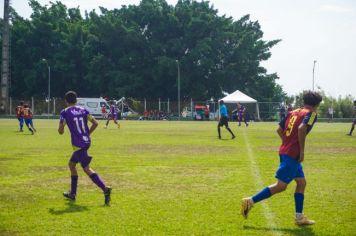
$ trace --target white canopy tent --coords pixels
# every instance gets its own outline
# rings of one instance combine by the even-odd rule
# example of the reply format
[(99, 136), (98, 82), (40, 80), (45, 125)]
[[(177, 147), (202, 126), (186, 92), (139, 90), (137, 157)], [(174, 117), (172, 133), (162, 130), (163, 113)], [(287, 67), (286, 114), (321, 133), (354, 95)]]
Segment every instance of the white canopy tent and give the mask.
[(218, 101), (223, 100), (225, 104), (226, 103), (255, 103), (256, 105), (256, 112), (258, 120), (260, 119), (258, 101), (250, 97), (238, 90), (236, 90), (236, 91), (228, 95), (223, 98), (222, 98)]

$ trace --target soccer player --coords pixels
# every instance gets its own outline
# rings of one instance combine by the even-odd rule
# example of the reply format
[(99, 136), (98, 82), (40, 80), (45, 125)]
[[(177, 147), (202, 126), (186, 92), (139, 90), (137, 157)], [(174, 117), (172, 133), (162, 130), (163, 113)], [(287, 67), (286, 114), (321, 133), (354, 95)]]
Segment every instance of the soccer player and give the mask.
[(303, 94), (304, 107), (295, 110), (287, 114), (286, 118), (280, 122), (277, 132), (282, 141), (279, 152), (280, 158), (280, 164), (276, 174), (277, 182), (263, 189), (263, 190), (252, 197), (244, 198), (242, 200), (241, 214), (246, 218), (253, 205), (259, 202), (285, 190), (290, 182), (294, 179), (297, 185), (294, 193), (295, 207), (296, 212), (295, 217), (295, 223), (298, 225), (310, 225), (316, 223), (303, 215), (303, 211), (304, 193), (306, 185), (303, 169), (301, 163), (304, 159), (304, 154), (305, 140), (307, 135), (311, 130), (317, 118), (316, 110), (323, 98), (318, 93), (310, 91), (308, 91)]
[(238, 115), (238, 117), (239, 125), (237, 126), (241, 126), (241, 123), (242, 119), (243, 119), (246, 126), (247, 128), (248, 126), (247, 120), (245, 115), (246, 111), (246, 110), (245, 106), (244, 106), (239, 103), (237, 105)]
[[(61, 136), (64, 132), (65, 125), (67, 125), (71, 134), (71, 140), (74, 151), (68, 163), (71, 174), (71, 191), (63, 193), (64, 197), (71, 200), (76, 200), (78, 176), (75, 164), (80, 163), (84, 171), (91, 179), (104, 193), (105, 205), (109, 205), (111, 192), (111, 187), (105, 185), (99, 176), (89, 165), (92, 159), (92, 157), (88, 155), (88, 150), (90, 146), (91, 142), (90, 136), (98, 126), (98, 123), (94, 117), (89, 114), (88, 110), (80, 106), (76, 106), (77, 99), (77, 95), (74, 91), (70, 91), (65, 94), (65, 100), (67, 107), (61, 111), (58, 131)], [(88, 120), (91, 124), (91, 128), (88, 127)]]
[(32, 134), (33, 135), (36, 130), (34, 127), (32, 119), (32, 113), (31, 109), (30, 109), (28, 104), (24, 104), (23, 113), (23, 118), (24, 116), (25, 123), (27, 127)]
[(24, 102), (22, 100), (17, 107), (15, 109), (16, 116), (19, 122), (20, 129), (19, 132), (23, 132), (23, 125), (24, 121), (23, 116), (23, 106)]
[(221, 115), (218, 125), (218, 138), (221, 139), (221, 132), (220, 127), (225, 126), (225, 128), (229, 131), (232, 136), (232, 140), (233, 138), (234, 140), (235, 136), (231, 130), (228, 125), (228, 112), (223, 100), (220, 100), (220, 117)]
[(116, 125), (117, 125), (119, 129), (120, 128), (120, 124), (117, 122), (118, 112), (116, 106), (113, 104), (111, 104), (109, 114), (107, 116), (107, 120), (105, 128), (107, 128), (110, 121), (111, 120), (113, 120)]
[(101, 108), (102, 118), (105, 119), (107, 118), (107, 113), (105, 104), (103, 104)]
[(353, 106), (354, 114), (354, 118), (350, 131), (348, 135), (351, 136), (352, 136), (353, 131), (356, 123), (356, 101), (355, 99), (353, 103), (354, 107)]

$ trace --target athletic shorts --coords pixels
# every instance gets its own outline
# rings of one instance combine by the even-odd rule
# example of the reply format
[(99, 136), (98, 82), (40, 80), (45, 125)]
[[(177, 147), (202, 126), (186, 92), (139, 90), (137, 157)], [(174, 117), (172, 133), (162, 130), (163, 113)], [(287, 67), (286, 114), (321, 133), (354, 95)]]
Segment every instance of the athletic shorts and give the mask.
[(28, 125), (34, 126), (33, 125), (32, 119), (25, 119), (25, 123), (28, 127)]
[(353, 125), (355, 125), (356, 123), (356, 117), (353, 121)]
[(228, 118), (226, 117), (221, 117), (219, 121), (219, 126), (222, 127), (223, 126), (228, 127)]
[(301, 164), (297, 160), (292, 158), (292, 157), (285, 155), (280, 155), (280, 164), (275, 177), (279, 180), (287, 184), (289, 184), (293, 179), (298, 178), (303, 178), (304, 176), (303, 168)]
[(88, 156), (88, 148), (83, 148), (78, 150), (74, 152), (73, 151), (72, 157), (70, 159), (71, 162), (77, 163), (79, 162), (83, 168), (87, 167), (90, 163), (92, 159), (92, 157)]

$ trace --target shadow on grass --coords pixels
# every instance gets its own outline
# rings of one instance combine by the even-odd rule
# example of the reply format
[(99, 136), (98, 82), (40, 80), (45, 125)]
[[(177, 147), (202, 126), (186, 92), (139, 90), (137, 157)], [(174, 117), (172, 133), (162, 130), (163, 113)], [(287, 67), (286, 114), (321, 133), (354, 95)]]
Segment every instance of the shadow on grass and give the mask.
[(245, 230), (258, 231), (271, 232), (275, 231), (276, 232), (280, 232), (284, 234), (287, 233), (292, 235), (301, 236), (303, 235), (308, 236), (314, 236), (315, 234), (311, 226), (304, 226), (297, 228), (291, 229), (293, 228), (287, 228), (269, 227), (262, 227), (250, 226), (246, 225), (242, 228)]
[(87, 211), (89, 210), (88, 207), (75, 204), (75, 202), (69, 201), (66, 203), (67, 207), (66, 208), (61, 210), (57, 210), (52, 208), (49, 209), (49, 213), (55, 215), (60, 215), (69, 213), (73, 213)]

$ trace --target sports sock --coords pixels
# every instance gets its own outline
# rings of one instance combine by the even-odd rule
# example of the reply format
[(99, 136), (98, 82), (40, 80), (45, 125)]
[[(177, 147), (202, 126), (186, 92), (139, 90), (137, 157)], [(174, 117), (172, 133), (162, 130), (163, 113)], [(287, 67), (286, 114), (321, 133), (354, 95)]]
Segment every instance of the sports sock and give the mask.
[(296, 213), (302, 213), (303, 211), (303, 209), (304, 195), (305, 194), (296, 192), (295, 194), (294, 192), (295, 206)]
[(226, 128), (230, 133), (233, 137), (235, 136), (231, 130), (230, 128)]
[(100, 188), (104, 191), (105, 191), (105, 185), (104, 183), (96, 173), (92, 173), (94, 174), (90, 175), (91, 180)]
[(352, 135), (354, 128), (354, 126), (352, 126), (352, 127), (349, 134)]
[(71, 176), (71, 190), (70, 192), (72, 195), (76, 195), (77, 191), (78, 176)]
[(265, 188), (261, 191), (252, 197), (252, 201), (255, 203), (256, 203), (265, 199), (269, 198), (271, 195), (270, 189), (267, 187)]
[(218, 136), (221, 137), (221, 131), (219, 125), (218, 128)]

